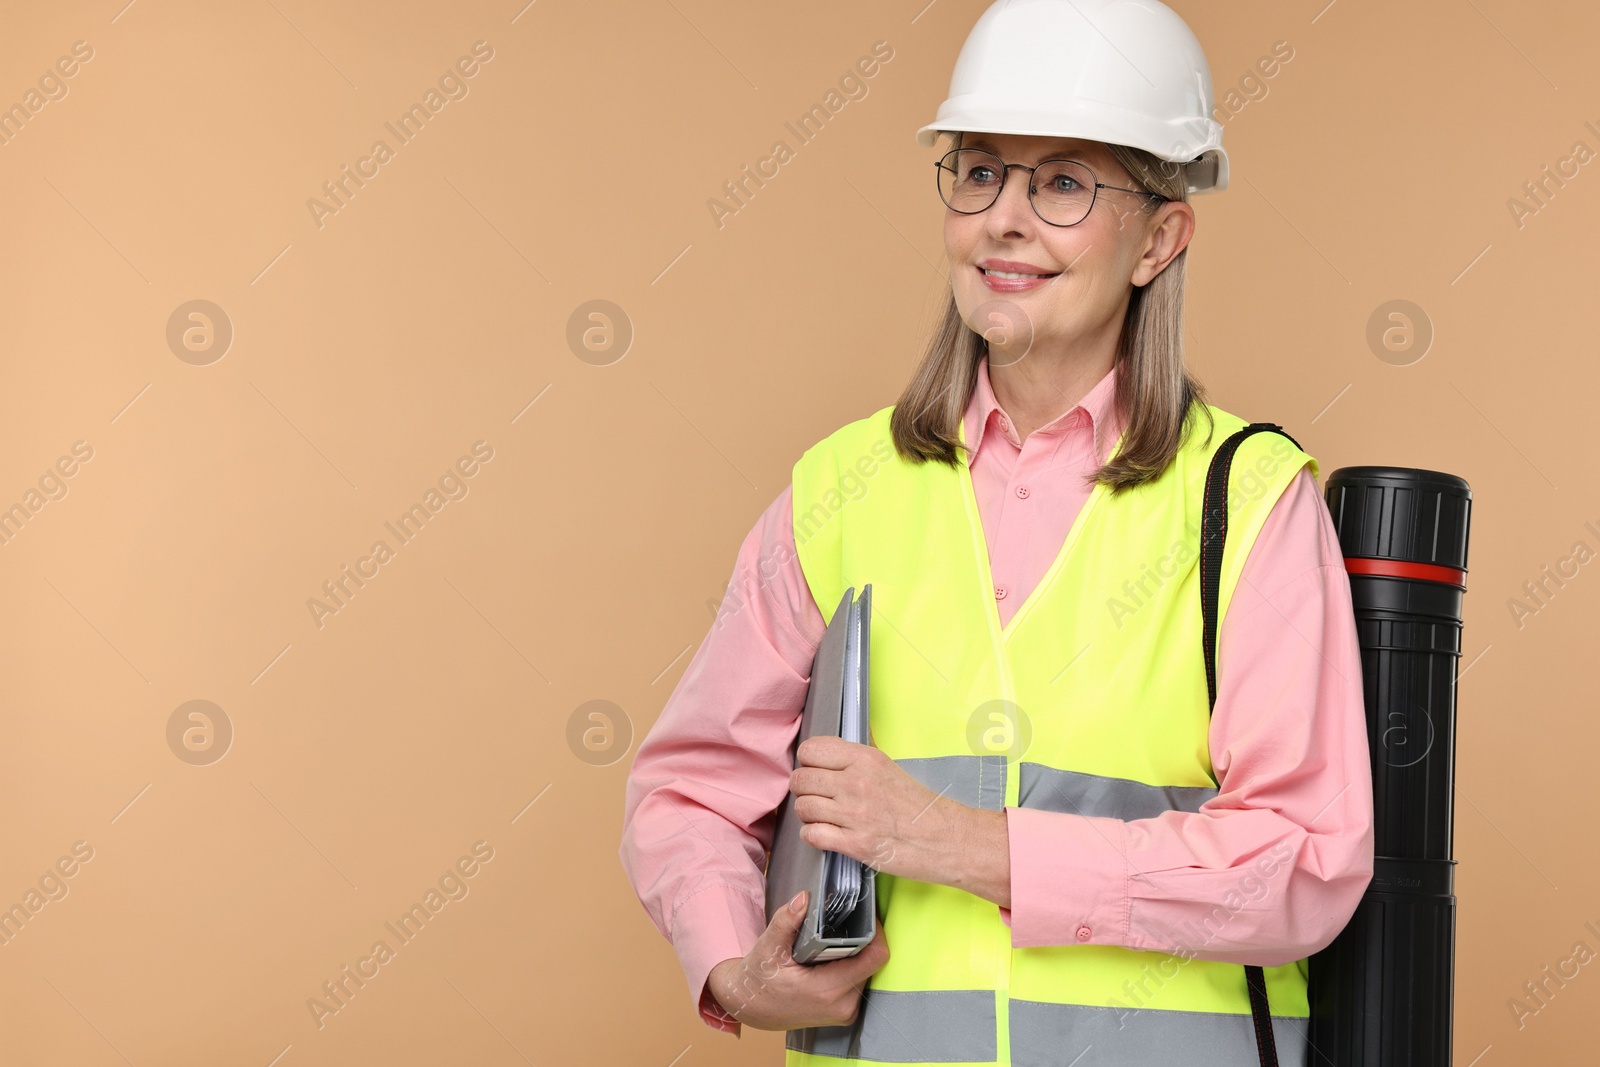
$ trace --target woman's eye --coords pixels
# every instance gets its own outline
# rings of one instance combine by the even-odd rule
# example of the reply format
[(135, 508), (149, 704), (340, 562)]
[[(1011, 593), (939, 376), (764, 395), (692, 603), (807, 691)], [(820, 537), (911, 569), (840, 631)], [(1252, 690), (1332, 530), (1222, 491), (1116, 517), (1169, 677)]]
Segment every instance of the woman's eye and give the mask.
[(1054, 179), (1053, 186), (1054, 190), (1058, 192), (1069, 192), (1074, 191), (1078, 188), (1078, 184), (1072, 177), (1061, 175)]
[(979, 165), (972, 168), (969, 172), (969, 180), (981, 184), (993, 181), (994, 169), (983, 165)]

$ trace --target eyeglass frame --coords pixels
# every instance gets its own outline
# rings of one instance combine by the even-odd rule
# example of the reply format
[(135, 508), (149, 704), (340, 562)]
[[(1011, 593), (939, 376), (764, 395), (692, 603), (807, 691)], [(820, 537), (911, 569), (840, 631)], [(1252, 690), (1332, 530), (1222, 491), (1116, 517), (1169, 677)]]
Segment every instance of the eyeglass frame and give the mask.
[[(1002, 178), (990, 204), (976, 211), (962, 211), (951, 206), (946, 199), (936, 172), (936, 182), (941, 199), (949, 210), (965, 215), (979, 214), (992, 208), (1002, 194), (1011, 168), (1029, 171), (1028, 202), (1037, 217), (1048, 225), (1065, 228), (1081, 224), (1087, 218), (1098, 198), (1098, 192), (1101, 188), (1127, 192), (1164, 202), (1170, 202), (1174, 199), (1153, 192), (1112, 186), (1098, 181), (1098, 177), (1090, 166), (1082, 161), (1063, 157), (1047, 159), (1031, 167), (1018, 163), (1007, 163), (997, 154), (986, 149), (959, 147), (952, 149), (935, 162), (936, 169), (954, 169), (945, 166), (945, 161), (958, 152), (978, 152), (1000, 161)], [(1072, 223), (1055, 223), (1043, 217), (1034, 201), (1035, 187), (1031, 180), (1034, 172), (1041, 167), (1056, 162), (1069, 163), (1082, 167), (1090, 175), (1093, 191), (1090, 202), (1082, 218)]]

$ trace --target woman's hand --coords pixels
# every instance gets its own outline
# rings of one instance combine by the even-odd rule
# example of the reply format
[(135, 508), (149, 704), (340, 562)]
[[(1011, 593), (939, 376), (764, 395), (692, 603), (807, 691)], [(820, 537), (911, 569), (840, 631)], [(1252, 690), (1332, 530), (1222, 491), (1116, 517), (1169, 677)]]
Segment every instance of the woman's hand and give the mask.
[(803, 741), (796, 750), (797, 766), (790, 778), (795, 814), (803, 823), (799, 837), (817, 849), (837, 852), (864, 862), (881, 872), (922, 881), (965, 888), (972, 882), (964, 854), (981, 838), (993, 838), (978, 823), (983, 816), (996, 814), (975, 809), (925, 788), (879, 748), (818, 734)]
[(876, 924), (874, 937), (853, 956), (810, 965), (794, 962), (792, 948), (806, 911), (807, 892), (797, 894), (798, 907), (793, 903), (778, 910), (747, 956), (725, 960), (713, 967), (708, 980), (709, 989), (725, 1010), (742, 1024), (765, 1030), (786, 1030), (817, 1026), (849, 1025), (855, 1021), (863, 989), (871, 976), (887, 962), (889, 955), (882, 924)]

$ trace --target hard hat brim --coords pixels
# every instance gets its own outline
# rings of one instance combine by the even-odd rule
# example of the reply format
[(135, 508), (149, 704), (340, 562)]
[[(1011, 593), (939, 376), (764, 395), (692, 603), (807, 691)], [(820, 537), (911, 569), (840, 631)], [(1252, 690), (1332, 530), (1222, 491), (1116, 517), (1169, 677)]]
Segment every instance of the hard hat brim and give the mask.
[[(1062, 132), (1043, 130), (1020, 122), (1003, 129), (995, 127), (1006, 123), (986, 122), (966, 122), (957, 116), (946, 120), (938, 120), (919, 129), (916, 134), (917, 143), (924, 148), (933, 146), (941, 133), (977, 132), (1026, 136), (1047, 136), (1078, 137), (1103, 143), (1127, 143), (1114, 137), (1094, 136), (1087, 132)], [(1223, 148), (1216, 146), (1201, 151), (1193, 161), (1186, 160), (1189, 182), (1188, 193), (1219, 192), (1227, 189), (1229, 176), (1228, 156)], [(1160, 158), (1168, 158), (1159, 151), (1147, 149)]]

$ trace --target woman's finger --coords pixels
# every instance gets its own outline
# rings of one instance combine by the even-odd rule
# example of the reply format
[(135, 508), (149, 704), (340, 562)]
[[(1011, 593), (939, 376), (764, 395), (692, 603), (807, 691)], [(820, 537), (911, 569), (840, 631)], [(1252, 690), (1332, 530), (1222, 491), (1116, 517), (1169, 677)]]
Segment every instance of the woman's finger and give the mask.
[(798, 797), (805, 795), (828, 797), (835, 797), (838, 793), (837, 772), (814, 767), (801, 767), (791, 773), (790, 784), (791, 791)]
[(799, 764), (835, 770), (844, 769), (855, 757), (855, 750), (867, 747), (845, 741), (841, 738), (818, 734), (805, 739), (796, 748), (796, 759)]
[(805, 824), (824, 823), (836, 826), (843, 826), (844, 808), (831, 798), (809, 795), (797, 797), (794, 808), (795, 813)]

